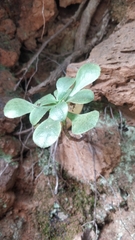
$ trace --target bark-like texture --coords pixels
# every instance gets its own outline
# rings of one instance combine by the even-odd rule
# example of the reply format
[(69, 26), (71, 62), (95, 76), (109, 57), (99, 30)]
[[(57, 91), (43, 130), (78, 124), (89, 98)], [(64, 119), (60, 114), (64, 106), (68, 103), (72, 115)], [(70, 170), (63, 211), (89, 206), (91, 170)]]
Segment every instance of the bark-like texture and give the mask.
[[(134, 42), (135, 36), (135, 21), (126, 24), (119, 29), (115, 32), (106, 40), (101, 43), (93, 49), (90, 55), (89, 61), (94, 62), (100, 65), (101, 69), (101, 75), (95, 83), (91, 88), (94, 91), (96, 100), (101, 100), (103, 96), (107, 98), (109, 102), (110, 102), (117, 106), (125, 107), (129, 110), (128, 114), (129, 116), (133, 113), (135, 113), (135, 72), (135, 40)], [(75, 76), (78, 68), (86, 62), (81, 62), (83, 63), (72, 64), (68, 66), (67, 72), (68, 76)]]
[[(101, 124), (100, 126), (92, 130), (87, 133), (88, 141), (83, 140), (79, 142), (69, 140), (65, 135), (63, 135), (57, 150), (57, 159), (61, 164), (68, 172), (72, 176), (87, 183), (90, 181), (94, 181), (95, 177), (94, 172), (94, 165), (95, 163), (96, 179), (102, 174), (107, 176), (119, 162), (121, 153), (120, 146), (120, 136), (118, 131), (117, 126), (110, 127), (105, 124)], [(113, 151), (115, 147), (115, 152)]]
[(85, 46), (86, 38), (87, 33), (90, 26), (91, 20), (96, 10), (98, 5), (100, 2), (100, 0), (92, 0), (88, 2), (88, 4), (85, 9), (81, 17), (80, 26), (78, 28), (75, 39), (75, 50), (77, 50), (83, 48)]
[(55, 84), (56, 80), (62, 75), (63, 71), (65, 71), (67, 67), (71, 62), (75, 62), (78, 58), (85, 54), (86, 54), (91, 51), (94, 46), (100, 42), (104, 35), (105, 35), (109, 20), (109, 15), (108, 11), (106, 11), (103, 17), (103, 18), (100, 30), (99, 31), (91, 41), (83, 48), (79, 49), (75, 51), (63, 61), (63, 63), (54, 70), (47, 79), (37, 86), (32, 88), (28, 92), (30, 95), (41, 90), (41, 88), (45, 87), (46, 91), (47, 90), (49, 86)]

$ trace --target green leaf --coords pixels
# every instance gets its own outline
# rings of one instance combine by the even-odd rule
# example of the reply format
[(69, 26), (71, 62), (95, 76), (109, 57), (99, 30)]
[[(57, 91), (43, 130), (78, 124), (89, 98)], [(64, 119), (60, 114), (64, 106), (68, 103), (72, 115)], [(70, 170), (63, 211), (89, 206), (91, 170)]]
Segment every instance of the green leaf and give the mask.
[(65, 120), (67, 116), (68, 110), (68, 106), (66, 102), (61, 102), (59, 103), (53, 107), (51, 109), (49, 113), (49, 117), (54, 120), (56, 121), (60, 121), (60, 122)]
[(61, 77), (63, 78), (59, 78), (56, 84), (56, 87), (59, 93), (64, 92), (65, 92), (74, 84), (75, 80), (75, 78), (65, 77)]
[(56, 89), (54, 92), (54, 94), (57, 100), (57, 101), (61, 102), (59, 101), (66, 101), (66, 100), (71, 92), (73, 90), (71, 89), (70, 89), (65, 92), (61, 92), (60, 95)]
[(34, 105), (31, 103), (23, 99), (19, 98), (13, 98), (15, 99), (10, 99), (12, 100), (8, 101), (4, 108), (4, 115), (9, 118), (15, 118), (20, 117), (26, 114), (31, 112), (34, 108)]
[(64, 100), (67, 99), (67, 98), (71, 92), (72, 90), (70, 87), (74, 84), (75, 80), (75, 78), (63, 77), (61, 78), (59, 78), (56, 84), (57, 89), (54, 93), (58, 101)]
[(60, 134), (61, 130), (61, 123), (58, 121), (53, 121), (52, 119), (48, 118), (48, 119), (42, 122), (35, 130), (33, 136), (33, 140), (37, 146), (42, 147), (40, 148), (45, 148), (51, 146), (58, 138)]
[(57, 100), (58, 95), (58, 91), (56, 90), (55, 89), (54, 94), (54, 95)]
[(51, 94), (49, 94), (45, 96), (36, 101), (34, 104), (38, 106), (42, 106), (46, 105), (53, 104), (57, 103), (57, 101), (53, 95)]
[(29, 116), (30, 123), (33, 125), (36, 125), (46, 113), (48, 110), (49, 112), (50, 107), (43, 107), (39, 106), (41, 107), (37, 107), (32, 110)]
[(76, 115), (78, 114), (68, 113), (69, 120), (70, 119), (72, 122), (72, 132), (75, 134), (81, 134), (86, 132), (95, 127), (99, 118), (99, 112), (95, 110), (88, 113), (84, 114), (80, 114)]
[(76, 76), (76, 80), (75, 85), (71, 93), (70, 92), (70, 96), (73, 96), (74, 95), (80, 90), (86, 86), (90, 84), (96, 80), (100, 75), (100, 67), (98, 65), (94, 64), (86, 63), (88, 64), (84, 64), (78, 71)]
[(87, 89), (82, 89), (84, 90), (81, 90), (78, 92), (73, 96), (68, 98), (67, 102), (71, 102), (77, 104), (85, 104), (90, 102), (94, 100), (94, 94), (91, 90)]

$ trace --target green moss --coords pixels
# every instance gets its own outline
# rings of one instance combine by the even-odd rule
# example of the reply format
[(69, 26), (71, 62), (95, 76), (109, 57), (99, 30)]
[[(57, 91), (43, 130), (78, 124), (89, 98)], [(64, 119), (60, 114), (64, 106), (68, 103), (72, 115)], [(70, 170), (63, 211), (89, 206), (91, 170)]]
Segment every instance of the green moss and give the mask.
[(12, 156), (8, 154), (5, 154), (2, 150), (1, 148), (0, 151), (0, 158), (4, 160), (8, 163), (10, 163), (12, 158)]
[(0, 71), (5, 71), (6, 69), (6, 67), (0, 64)]
[(6, 50), (11, 51), (16, 49), (16, 47), (14, 43), (13, 43), (12, 39), (10, 39), (9, 35), (6, 34), (1, 32), (0, 35), (0, 47), (5, 50), (8, 51)]
[(49, 214), (45, 213), (43, 214), (42, 212), (38, 211), (36, 214), (37, 221), (38, 223), (38, 227), (40, 231), (44, 237), (48, 237), (50, 234), (50, 227), (48, 215)]
[(43, 149), (41, 153), (41, 151), (38, 147), (36, 150), (36, 152), (38, 156), (39, 160), (38, 164), (43, 171), (44, 174), (47, 175), (51, 175), (55, 176), (56, 172), (57, 169), (58, 171), (59, 166), (57, 162), (53, 162), (53, 161), (50, 157), (50, 149)]
[[(36, 212), (36, 220), (38, 227), (43, 239), (52, 240), (59, 240), (63, 239), (66, 240), (70, 240), (74, 238), (78, 233), (82, 231), (82, 225), (86, 223), (91, 221), (91, 216), (93, 211), (94, 205), (94, 197), (90, 189), (90, 187), (78, 182), (70, 177), (64, 173), (64, 177), (59, 179), (59, 192), (56, 198), (59, 202), (55, 202), (55, 199), (51, 195), (50, 189), (46, 184), (45, 190), (38, 192), (36, 198), (39, 199), (40, 203)], [(68, 217), (63, 221), (60, 220), (57, 214), (57, 212), (61, 211)], [(55, 177), (54, 180), (55, 183)], [(52, 184), (52, 179), (51, 182)]]
[[(119, 188), (124, 190), (125, 191), (130, 192), (131, 186), (135, 180), (135, 127), (131, 127), (127, 126), (128, 130), (129, 131), (124, 132), (124, 131), (122, 132), (120, 145), (121, 147), (121, 157), (120, 162), (116, 168), (114, 170), (112, 174), (110, 174), (109, 179), (108, 177), (107, 182), (113, 187), (113, 186), (117, 186), (117, 190)], [(101, 178), (99, 181), (101, 185), (105, 185), (106, 184), (106, 180), (105, 182), (104, 179)]]

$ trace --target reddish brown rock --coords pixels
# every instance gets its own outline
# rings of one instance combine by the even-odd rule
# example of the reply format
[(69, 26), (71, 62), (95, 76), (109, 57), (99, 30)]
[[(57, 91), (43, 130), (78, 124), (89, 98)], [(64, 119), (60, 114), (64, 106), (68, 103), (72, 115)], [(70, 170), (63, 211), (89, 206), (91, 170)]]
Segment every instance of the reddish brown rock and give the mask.
[[(131, 192), (128, 195), (128, 199), (127, 203), (128, 209), (127, 211), (126, 206), (122, 208), (121, 206), (118, 210), (119, 211), (114, 212), (112, 211), (111, 215), (112, 221), (110, 221), (110, 223), (105, 225), (101, 231), (100, 240), (107, 240), (114, 239), (118, 239), (118, 235), (122, 240), (135, 239), (134, 223), (135, 219), (134, 210), (134, 190), (135, 192), (134, 182), (130, 187)], [(122, 204), (122, 201), (121, 202)], [(104, 203), (103, 204), (104, 206)]]
[[(88, 61), (96, 63), (100, 65), (101, 69), (101, 75), (91, 88), (95, 94), (95, 100), (100, 100), (104, 97), (110, 102), (117, 106), (122, 107), (126, 107), (129, 115), (133, 113), (134, 116), (135, 112), (135, 55), (135, 40), (134, 42), (135, 36), (135, 21), (128, 23), (123, 26), (117, 31), (110, 35), (110, 37), (102, 42), (93, 49), (91, 53)], [(67, 75), (72, 77), (76, 75), (78, 68), (86, 62), (81, 62), (83, 63), (70, 64), (67, 69)]]
[(11, 136), (6, 136), (6, 135), (0, 138), (0, 150), (1, 148), (4, 153), (9, 155), (13, 157), (17, 156), (19, 154), (21, 146), (21, 144), (19, 140)]
[(22, 41), (25, 41), (29, 39), (29, 37), (33, 36), (34, 39), (34, 36), (35, 32), (45, 25), (49, 22), (54, 19), (57, 14), (57, 9), (56, 4), (54, 0), (49, 0), (45, 1), (39, 0), (32, 0), (28, 2), (27, 0), (21, 2), (20, 10), (21, 9), (19, 24), (19, 28), (17, 30), (17, 34), (18, 38)]
[(0, 99), (0, 100), (4, 102), (6, 101), (5, 93), (7, 93), (7, 95), (11, 93), (12, 93), (16, 83), (16, 78), (7, 70), (3, 67), (3, 69), (1, 65), (0, 74), (0, 94), (1, 98), (3, 96), (5, 97)]
[(104, 41), (94, 48), (90, 55), (91, 60), (97, 63), (101, 66), (101, 75), (97, 81), (96, 80), (96, 85), (92, 88), (94, 91), (97, 99), (101, 99), (101, 96), (105, 96), (108, 100), (110, 102), (117, 106), (121, 106), (126, 105), (130, 111), (135, 111), (135, 93), (134, 95), (135, 87), (135, 76), (134, 72), (135, 66), (135, 53), (134, 55), (135, 47), (135, 40), (134, 42), (135, 34), (135, 21), (132, 22), (125, 25), (119, 30), (112, 34), (108, 39)]
[(9, 36), (5, 34), (1, 34), (0, 37), (0, 64), (6, 67), (13, 67), (17, 62), (19, 58), (20, 52), (20, 41), (19, 43), (18, 39), (11, 39), (11, 41)]
[(15, 25), (11, 19), (5, 19), (1, 21), (0, 30), (0, 32), (2, 32), (8, 35), (9, 37), (10, 35), (10, 38), (14, 37), (14, 36), (16, 29)]
[(59, 1), (60, 7), (64, 7), (65, 8), (70, 5), (73, 4), (81, 3), (83, 1), (81, 0), (61, 0)]
[(19, 119), (9, 119), (3, 116), (3, 113), (2, 115), (0, 111), (0, 134), (1, 136), (5, 134), (6, 133), (12, 133), (17, 126), (19, 122)]
[(0, 116), (0, 134), (3, 135), (6, 133), (12, 133), (17, 126), (19, 122), (19, 119), (10, 119), (3, 117), (1, 118)]
[(3, 20), (6, 16), (7, 18), (7, 16), (6, 12), (4, 8), (0, 7), (0, 20)]
[(2, 8), (0, 10), (0, 64), (7, 67), (13, 67), (16, 63), (18, 60), (20, 53), (20, 43), (17, 38), (15, 38), (16, 27), (13, 21), (14, 20), (9, 19), (8, 16), (7, 12)]
[(135, 20), (135, 2), (131, 0), (128, 1), (128, 0), (127, 1), (128, 3), (129, 1), (127, 10), (126, 14), (126, 18), (127, 18), (129, 22)]
[(0, 65), (2, 65), (6, 67), (12, 67), (17, 63), (20, 53), (20, 47), (21, 47), (20, 43), (17, 38), (15, 38), (16, 27), (13, 21), (14, 20), (9, 19), (8, 16), (7, 12), (2, 8), (0, 10)]
[[(6, 158), (6, 154), (4, 157), (4, 153), (2, 156), (2, 152), (0, 149), (0, 190), (1, 194), (3, 192), (9, 191), (8, 190), (12, 189), (15, 183), (16, 177), (17, 179), (18, 168), (18, 164), (14, 164), (10, 163), (10, 164), (4, 160), (9, 160), (7, 159), (3, 159)], [(7, 157), (8, 159), (8, 156)]]
[(15, 196), (13, 192), (9, 192), (5, 193), (0, 192), (0, 218), (6, 213), (13, 204), (15, 200)]
[(4, 116), (4, 114), (3, 110), (5, 105), (11, 98), (12, 97), (5, 97), (5, 93), (10, 96), (10, 95), (13, 91), (15, 84), (16, 79), (13, 76), (9, 71), (4, 69), (4, 66), (3, 69), (1, 67), (0, 76), (0, 109), (0, 134), (1, 136), (5, 134), (5, 133), (9, 133), (13, 132), (17, 125), (19, 121), (19, 119), (9, 119)]
[(8, 67), (13, 67), (18, 60), (18, 56), (19, 57), (16, 53), (16, 52), (11, 51), (7, 51), (3, 49), (0, 49), (0, 63), (5, 66)]
[(33, 36), (29, 37), (25, 42), (25, 45), (27, 49), (32, 49), (30, 50), (35, 49), (36, 49), (37, 45), (36, 40), (34, 35), (34, 37)]
[(95, 177), (94, 174), (94, 165), (95, 163), (96, 177), (97, 179), (101, 175), (108, 175), (120, 161), (121, 152), (120, 147), (120, 138), (118, 130), (116, 126), (107, 126), (106, 124), (102, 124), (98, 127), (88, 132), (87, 135), (89, 142), (84, 141), (78, 142), (69, 140), (64, 134), (62, 137), (62, 139), (58, 147), (56, 159), (60, 162), (63, 168), (67, 170), (69, 174), (79, 180), (86, 182), (93, 181)]

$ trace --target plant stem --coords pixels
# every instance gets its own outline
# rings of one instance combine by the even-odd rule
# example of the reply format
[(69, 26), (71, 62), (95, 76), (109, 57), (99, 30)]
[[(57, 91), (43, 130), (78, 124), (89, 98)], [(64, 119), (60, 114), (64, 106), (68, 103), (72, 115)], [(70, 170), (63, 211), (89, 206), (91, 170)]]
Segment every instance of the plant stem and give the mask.
[(71, 135), (70, 134), (68, 130), (66, 125), (66, 121), (62, 122), (62, 124), (63, 130), (65, 134), (70, 140), (78, 142), (82, 141), (85, 137), (85, 135), (80, 138), (79, 139)]

